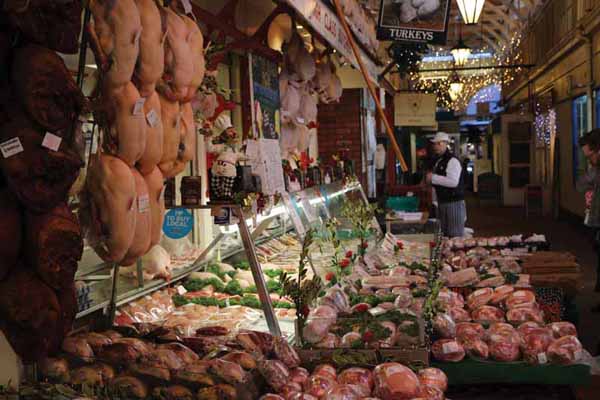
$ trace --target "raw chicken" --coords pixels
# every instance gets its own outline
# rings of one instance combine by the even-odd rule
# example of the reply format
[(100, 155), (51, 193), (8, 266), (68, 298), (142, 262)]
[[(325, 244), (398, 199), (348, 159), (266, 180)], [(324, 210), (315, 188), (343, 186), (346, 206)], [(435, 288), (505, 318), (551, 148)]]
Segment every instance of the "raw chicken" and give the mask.
[(289, 65), (297, 75), (299, 80), (303, 82), (307, 82), (313, 79), (316, 73), (316, 65), (313, 57), (306, 48), (299, 34), (295, 32), (292, 37), (287, 54), (288, 56)]
[(134, 0), (121, 0), (117, 1), (105, 0), (90, 0), (89, 5), (93, 18), (88, 29), (90, 36), (90, 43), (95, 55), (98, 68), (104, 73), (103, 82), (110, 88), (117, 88), (130, 83), (139, 53), (140, 40), (142, 33), (142, 26), (140, 14)]
[(441, 370), (437, 368), (424, 368), (419, 371), (418, 376), (421, 385), (435, 387), (439, 389), (444, 392), (448, 389), (448, 379), (445, 373)]
[(146, 176), (151, 173), (159, 163), (162, 158), (163, 152), (163, 125), (162, 121), (161, 104), (157, 92), (152, 92), (146, 99), (144, 105), (144, 112), (146, 124), (145, 133), (146, 131), (146, 142), (144, 151), (136, 166), (142, 175)]
[(78, 0), (64, 0), (60, 2), (44, 0), (29, 0), (25, 2), (14, 0), (6, 0), (3, 7), (8, 17), (10, 24), (28, 40), (61, 53), (76, 54), (79, 49), (79, 37), (81, 30), (82, 3)]
[(144, 277), (144, 280), (152, 280), (158, 278), (169, 280), (171, 276), (171, 263), (169, 254), (159, 245), (154, 245), (142, 258), (142, 265)]
[(299, 124), (307, 126), (316, 124), (317, 120), (317, 115), (318, 111), (317, 106), (317, 102), (313, 95), (307, 90), (305, 90), (301, 97), (300, 106), (296, 120)]
[(323, 59), (322, 61), (316, 64), (316, 72), (315, 76), (313, 80), (313, 86), (319, 95), (320, 94), (324, 93), (328, 88), (332, 78), (332, 71), (331, 66), (329, 61), (325, 62)]
[(385, 363), (377, 366), (373, 372), (375, 387), (374, 393), (383, 400), (406, 400), (414, 398), (418, 396), (420, 389), (420, 383), (418, 378), (410, 369), (399, 363)]
[[(62, 143), (56, 152), (41, 146), (44, 138), (43, 130), (34, 125), (18, 108), (8, 107), (0, 112), (0, 130), (0, 142), (13, 141), (12, 149), (16, 150), (10, 157), (0, 157), (0, 165), (9, 187), (27, 209), (36, 212), (47, 212), (63, 201), (65, 201), (70, 188), (76, 180), (83, 163), (80, 156), (66, 144)], [(18, 145), (23, 149), (20, 153)]]
[(73, 279), (83, 252), (83, 241), (79, 224), (77, 218), (69, 209), (66, 203), (62, 203), (46, 214), (40, 214), (26, 213), (26, 247), (25, 256), (30, 267), (34, 268), (45, 283), (55, 289), (71, 287), (73, 283)]
[(451, 339), (442, 339), (433, 343), (431, 349), (433, 356), (436, 360), (447, 362), (458, 362), (463, 360), (465, 356), (465, 351), (462, 345), (455, 340)]
[(164, 42), (166, 35), (166, 26), (164, 26), (158, 6), (154, 0), (135, 0), (140, 16), (142, 31), (140, 38), (139, 51), (139, 56), (135, 72), (135, 78), (140, 94), (148, 100), (153, 94), (155, 90), (156, 84), (163, 74), (164, 70)]
[(155, 167), (153, 171), (148, 175), (144, 177), (148, 190), (150, 203), (151, 223), (151, 230), (150, 234), (151, 238), (150, 243), (151, 246), (157, 245), (160, 241), (162, 234), (162, 230), (165, 211), (164, 194), (164, 183), (163, 176), (159, 168)]
[(193, 70), (192, 79), (186, 96), (181, 101), (185, 103), (190, 102), (195, 96), (204, 79), (206, 65), (204, 55), (204, 39), (202, 33), (199, 28), (197, 23), (187, 16), (182, 16), (188, 30), (187, 38), (189, 42), (190, 50), (190, 54), (193, 64)]
[(85, 97), (74, 81), (71, 74), (67, 69), (61, 57), (53, 51), (46, 48), (34, 45), (29, 45), (16, 50), (12, 66), (11, 81), (17, 97), (30, 117), (45, 129), (61, 137), (70, 144), (73, 140), (74, 126), (79, 116), (87, 110), (89, 106)]
[(549, 330), (542, 328), (537, 328), (532, 330), (523, 338), (523, 342), (521, 348), (523, 354), (524, 360), (530, 364), (545, 364), (548, 360), (546, 353), (548, 348), (553, 341), (553, 338)]
[(284, 124), (293, 124), (297, 123), (296, 118), (299, 112), (301, 103), (301, 94), (300, 85), (293, 81), (290, 81), (286, 88), (285, 93), (281, 98), (281, 117)]
[(174, 168), (178, 156), (179, 146), (182, 140), (182, 127), (180, 109), (179, 103), (170, 101), (165, 97), (159, 95), (161, 107), (163, 128), (163, 152), (159, 167), (165, 178), (173, 177), (170, 173)]
[(549, 326), (555, 338), (559, 338), (570, 335), (577, 336), (577, 329), (571, 322), (559, 322), (551, 323)]
[(132, 243), (122, 261), (122, 265), (131, 265), (140, 257), (147, 253), (150, 247), (152, 223), (152, 216), (150, 210), (150, 202), (148, 188), (144, 179), (140, 173), (134, 167), (131, 170), (135, 181), (136, 195), (136, 199), (133, 206), (135, 213), (135, 231)]
[(48, 352), (56, 341), (60, 342), (63, 339), (54, 337), (58, 332), (57, 328), (60, 321), (60, 305), (54, 292), (38, 278), (32, 270), (25, 268), (18, 264), (5, 280), (0, 283), (0, 313), (2, 317), (0, 325), (13, 349), (26, 362), (36, 361), (46, 357)]
[(133, 83), (129, 82), (119, 87), (106, 91), (104, 101), (108, 111), (109, 136), (104, 144), (109, 153), (118, 157), (127, 164), (132, 167), (141, 159), (144, 154), (146, 147), (146, 128), (147, 124), (144, 112), (144, 106), (138, 102), (144, 101)]
[(167, 177), (175, 176), (183, 172), (188, 165), (190, 161), (194, 160), (196, 152), (197, 133), (191, 103), (186, 103), (181, 106), (181, 116), (180, 120), (181, 132), (181, 141), (179, 144), (177, 157), (173, 169), (164, 174)]
[(0, 281), (2, 281), (6, 276), (16, 265), (21, 251), (23, 236), (23, 222), (22, 211), (17, 200), (11, 192), (6, 187), (0, 191), (0, 243), (3, 243), (0, 247)]
[(583, 355), (583, 348), (576, 336), (568, 335), (555, 340), (548, 348), (547, 351), (548, 358), (551, 362), (565, 365), (574, 363), (580, 360)]
[(165, 62), (163, 79), (158, 86), (158, 90), (171, 101), (177, 101), (185, 99), (189, 95), (190, 86), (194, 77), (194, 60), (190, 40), (193, 35), (190, 35), (188, 28), (183, 18), (169, 8), (166, 7), (161, 9), (167, 24), (167, 35), (165, 45)]
[(107, 262), (121, 262), (132, 244), (136, 228), (136, 182), (131, 169), (124, 162), (117, 158), (106, 154), (99, 154), (92, 162), (88, 172), (87, 187), (89, 194), (89, 219), (88, 224), (90, 244), (101, 258)]

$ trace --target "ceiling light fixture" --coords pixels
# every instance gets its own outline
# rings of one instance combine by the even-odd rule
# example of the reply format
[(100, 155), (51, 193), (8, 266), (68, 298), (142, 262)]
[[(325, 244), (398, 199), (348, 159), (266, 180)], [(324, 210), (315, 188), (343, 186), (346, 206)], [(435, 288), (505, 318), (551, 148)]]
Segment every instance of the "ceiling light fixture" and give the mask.
[(456, 0), (460, 12), (463, 20), (465, 24), (470, 25), (477, 23), (481, 15), (481, 13), (485, 3), (485, 0)]
[(468, 60), (471, 54), (471, 50), (464, 42), (461, 36), (457, 44), (451, 49), (451, 53), (454, 59), (455, 65), (460, 66), (464, 66)]

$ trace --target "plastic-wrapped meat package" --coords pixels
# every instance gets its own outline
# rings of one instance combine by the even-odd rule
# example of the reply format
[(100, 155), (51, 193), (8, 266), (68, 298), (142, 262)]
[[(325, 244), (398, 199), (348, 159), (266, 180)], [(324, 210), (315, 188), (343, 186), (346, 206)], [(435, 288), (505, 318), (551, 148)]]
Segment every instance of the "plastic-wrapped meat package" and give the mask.
[(316, 397), (311, 395), (307, 393), (298, 393), (293, 395), (288, 399), (285, 400), (318, 400)]
[(471, 285), (477, 283), (479, 280), (479, 276), (475, 268), (468, 268), (448, 274), (443, 278), (449, 287), (462, 287)]
[(461, 343), (468, 341), (479, 339), (482, 339), (485, 333), (485, 330), (482, 325), (478, 323), (463, 322), (457, 324), (456, 329), (456, 336), (457, 340)]
[(373, 377), (371, 371), (363, 368), (348, 368), (340, 373), (337, 380), (339, 384), (346, 385), (355, 385), (363, 387), (370, 393), (373, 389), (374, 385)]
[(547, 349), (554, 340), (549, 330), (544, 328), (531, 329), (528, 334), (523, 337), (521, 348), (524, 360), (530, 364), (544, 364), (548, 362), (548, 358), (546, 354)]
[(508, 296), (514, 292), (514, 288), (510, 285), (505, 285), (494, 288), (494, 292), (493, 295), (490, 301), (490, 304), (494, 305), (498, 305), (502, 303)]
[(430, 386), (423, 386), (423, 384), (420, 388), (419, 395), (418, 399), (431, 400), (443, 400), (445, 399), (444, 392), (442, 391), (438, 388)]
[(302, 391), (302, 387), (303, 386), (298, 383), (294, 382), (289, 381), (291, 382), (286, 383), (281, 389), (279, 389), (278, 393), (286, 399), (289, 398), (297, 393), (301, 393)]
[(483, 288), (477, 290), (470, 294), (467, 298), (467, 305), (470, 310), (474, 310), (479, 308), (488, 304), (494, 295), (494, 290), (491, 288)]
[(342, 384), (334, 387), (328, 391), (325, 395), (324, 399), (331, 400), (358, 400), (362, 398), (357, 390), (351, 385), (346, 385)]
[(411, 272), (408, 268), (401, 266), (397, 267), (395, 267), (390, 270), (389, 275), (392, 276), (407, 276), (411, 274)]
[(291, 382), (295, 382), (300, 384), (303, 385), (308, 379), (310, 375), (306, 369), (301, 367), (297, 367), (290, 370), (290, 375), (289, 377)]
[(325, 295), (320, 300), (320, 305), (327, 305), (335, 309), (339, 312), (345, 313), (350, 311), (350, 302), (348, 297), (341, 288), (337, 287), (333, 287), (328, 290)]
[(469, 357), (477, 359), (488, 359), (489, 355), (489, 348), (487, 344), (483, 340), (477, 339), (467, 340), (460, 343), (462, 343), (466, 353)]
[(505, 316), (503, 311), (497, 307), (489, 306), (481, 306), (472, 312), (472, 320), (479, 322), (495, 322), (504, 321)]
[(286, 400), (285, 398), (279, 395), (268, 393), (270, 394), (266, 394), (260, 397), (259, 400)]
[(433, 355), (436, 360), (446, 362), (459, 362), (463, 360), (465, 356), (465, 351), (462, 345), (455, 340), (451, 339), (442, 339), (433, 343), (431, 350)]
[(394, 305), (398, 308), (408, 308), (412, 305), (413, 301), (412, 293), (411, 293), (410, 289), (406, 288), (398, 288), (398, 290), (396, 294), (398, 295), (394, 301)]
[(520, 357), (520, 352), (519, 343), (511, 339), (511, 337), (506, 337), (497, 335), (493, 335), (489, 343), (489, 349), (490, 357), (495, 360), (501, 362), (510, 362), (518, 360)]
[(438, 295), (438, 301), (444, 309), (453, 308), (464, 308), (465, 303), (464, 299), (462, 295), (446, 289), (442, 289)]
[(566, 336), (577, 336), (577, 332), (576, 328), (572, 323), (563, 321), (564, 322), (557, 322), (549, 324), (548, 326), (551, 330), (555, 338), (560, 338)]
[[(541, 325), (538, 323), (533, 321), (529, 321), (523, 323), (518, 326), (517, 331), (518, 332), (520, 336), (524, 338), (526, 336), (532, 331), (541, 328)], [(543, 328), (546, 329), (550, 329), (548, 328)]]
[(293, 347), (289, 344), (285, 338), (275, 336), (273, 339), (274, 345), (274, 351), (276, 358), (283, 362), (288, 368), (293, 368), (298, 367), (300, 363), (300, 359), (297, 353)]
[(544, 323), (544, 319), (543, 312), (539, 308), (529, 307), (524, 307), (520, 308), (514, 308), (508, 311), (506, 315), (507, 320), (512, 323), (519, 323), (531, 321), (540, 323)]
[(374, 369), (373, 374), (375, 386), (375, 390), (374, 394), (378, 396), (383, 400), (407, 400), (415, 398), (419, 395), (420, 387), (420, 383), (418, 378), (410, 369), (399, 363), (385, 363), (379, 365)]
[(536, 300), (535, 295), (533, 292), (526, 290), (519, 290), (512, 293), (505, 301), (506, 307), (508, 309), (516, 308), (522, 306), (526, 306), (535, 304)]
[(317, 366), (316, 366), (314, 370), (312, 375), (315, 376), (317, 375), (330, 378), (332, 380), (336, 381), (337, 379), (337, 372), (334, 366), (330, 364), (321, 364)]
[(336, 309), (326, 305), (319, 306), (310, 313), (308, 320), (303, 330), (303, 339), (310, 343), (317, 343), (324, 339), (328, 332), (330, 327), (334, 324), (337, 318), (337, 313)]
[(277, 391), (281, 389), (289, 380), (289, 369), (281, 362), (277, 360), (264, 360), (259, 363), (259, 370), (261, 374), (269, 386), (270, 386)]
[(441, 370), (437, 368), (426, 368), (420, 370), (418, 374), (418, 378), (421, 385), (435, 387), (439, 389), (444, 392), (448, 389), (448, 380), (446, 374)]
[(353, 344), (357, 342), (357, 341), (362, 342), (362, 337), (360, 333), (356, 332), (349, 332), (344, 335), (341, 339), (339, 346), (345, 348), (349, 348), (353, 346)]
[(457, 323), (464, 322), (469, 322), (472, 320), (470, 315), (469, 312), (462, 308), (449, 308), (451, 309), (447, 310), (447, 314)]
[(456, 324), (448, 314), (437, 314), (434, 319), (433, 323), (433, 327), (435, 332), (441, 338), (448, 339), (452, 339), (456, 337)]
[(312, 375), (307, 381), (304, 386), (305, 392), (309, 394), (318, 398), (326, 398), (324, 397), (333, 387), (337, 386), (337, 382), (333, 379), (328, 376), (316, 375)]
[(331, 349), (339, 347), (340, 343), (340, 338), (336, 335), (332, 333), (328, 333), (322, 340), (315, 344), (315, 347), (320, 348), (327, 348)]
[(575, 363), (581, 360), (583, 356), (583, 348), (576, 336), (568, 335), (555, 340), (548, 348), (547, 351), (548, 358), (551, 362), (564, 365)]

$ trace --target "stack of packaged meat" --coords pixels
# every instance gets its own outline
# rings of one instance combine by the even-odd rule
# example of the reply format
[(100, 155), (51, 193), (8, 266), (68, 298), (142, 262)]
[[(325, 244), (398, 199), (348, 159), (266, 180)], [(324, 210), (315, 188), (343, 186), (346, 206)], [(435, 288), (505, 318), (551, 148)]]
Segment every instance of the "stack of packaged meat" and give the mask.
[[(154, 0), (126, 0), (115, 2), (97, 0), (89, 2), (93, 18), (88, 28), (100, 75), (95, 96), (95, 115), (102, 132), (98, 153), (91, 157), (87, 181), (86, 223), (90, 243), (104, 261), (130, 265), (159, 243), (164, 215), (164, 180), (180, 174), (195, 156), (197, 134), (191, 102), (204, 79), (205, 69), (203, 36), (196, 22), (189, 15), (182, 1), (171, 1), (168, 7), (159, 6)], [(169, 270), (162, 264), (158, 267), (152, 263), (148, 272), (149, 276), (169, 277)]]
[(66, 0), (58, 8), (53, 2), (31, 1), (25, 3), (7, 2), (3, 5), (3, 24), (0, 30), (0, 126), (0, 167), (2, 174), (0, 189), (1, 238), (0, 257), (0, 327), (15, 351), (25, 363), (36, 361), (59, 348), (64, 336), (70, 329), (77, 310), (77, 303), (73, 279), (83, 250), (83, 245), (79, 221), (67, 204), (68, 196), (83, 166), (83, 139), (78, 118), (89, 111), (89, 105), (58, 53), (76, 54), (79, 49), (81, 2)]
[(558, 322), (545, 324), (543, 314), (538, 305), (534, 293), (527, 290), (515, 290), (510, 286), (502, 286), (495, 289), (485, 288), (477, 290), (468, 297), (466, 303), (469, 311), (459, 312), (462, 296), (445, 290), (441, 292), (439, 303), (446, 311), (437, 315), (434, 320), (434, 331), (438, 339), (432, 346), (433, 357), (439, 361), (452, 362), (462, 361), (466, 355), (476, 359), (490, 359), (501, 362), (508, 362), (522, 360), (530, 364), (544, 364), (548, 363), (565, 364), (584, 362), (590, 358), (589, 353), (583, 349), (578, 339), (575, 326), (569, 322)]

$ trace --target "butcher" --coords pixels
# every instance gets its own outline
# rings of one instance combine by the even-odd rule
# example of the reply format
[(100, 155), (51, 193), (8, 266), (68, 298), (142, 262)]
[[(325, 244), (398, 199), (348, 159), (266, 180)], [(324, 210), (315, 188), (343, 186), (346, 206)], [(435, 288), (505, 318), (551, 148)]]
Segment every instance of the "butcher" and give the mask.
[[(597, 275), (595, 287), (595, 292), (600, 292), (600, 169), (600, 129), (595, 129), (582, 136), (579, 140), (579, 145), (583, 153), (590, 165), (585, 174), (579, 177), (576, 186), (577, 190), (585, 193), (585, 199), (586, 203), (584, 224), (595, 230), (595, 245), (598, 256), (597, 269)], [(600, 312), (600, 304), (594, 307), (592, 311)]]
[(466, 220), (466, 206), (464, 198), (464, 177), (463, 170), (460, 160), (448, 149), (449, 141), (449, 135), (443, 132), (438, 132), (432, 140), (432, 148), (436, 158), (433, 170), (426, 175), (426, 184), (432, 185), (438, 205), (438, 217), (440, 221), (443, 235), (447, 237), (460, 237), (464, 236), (464, 228)]

